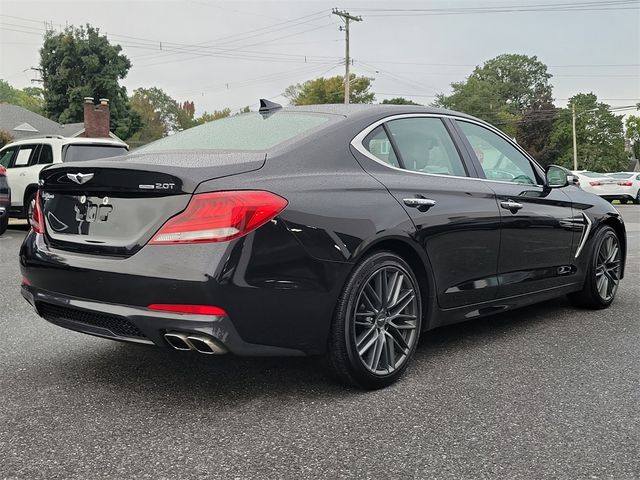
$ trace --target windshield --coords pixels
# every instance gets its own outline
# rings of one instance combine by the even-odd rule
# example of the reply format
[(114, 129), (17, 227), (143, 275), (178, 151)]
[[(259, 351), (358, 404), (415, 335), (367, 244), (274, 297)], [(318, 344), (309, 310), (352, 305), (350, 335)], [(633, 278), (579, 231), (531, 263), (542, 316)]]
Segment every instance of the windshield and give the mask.
[(258, 113), (252, 112), (245, 114), (228, 117), (210, 122), (161, 139), (137, 150), (137, 152), (145, 152), (175, 150), (240, 150), (263, 151), (323, 125), (329, 121), (329, 116), (305, 112), (278, 112), (264, 117)]
[(70, 144), (65, 147), (63, 162), (75, 162), (92, 160), (124, 155), (128, 152), (127, 148), (123, 145), (107, 145), (85, 144)]

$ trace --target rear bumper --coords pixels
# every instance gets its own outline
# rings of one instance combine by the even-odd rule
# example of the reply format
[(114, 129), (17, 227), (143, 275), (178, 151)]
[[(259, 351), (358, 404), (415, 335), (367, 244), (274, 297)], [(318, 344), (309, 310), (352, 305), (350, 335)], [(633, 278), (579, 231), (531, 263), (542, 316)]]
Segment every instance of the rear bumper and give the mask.
[(178, 332), (188, 334), (201, 334), (214, 339), (234, 354), (252, 356), (300, 356), (305, 354), (299, 350), (248, 343), (243, 340), (235, 329), (231, 319), (226, 316), (204, 315), (174, 314), (151, 311), (144, 308), (124, 305), (110, 304), (79, 299), (50, 292), (22, 284), (21, 292), (23, 296), (34, 308), (39, 315), (49, 322), (68, 329), (91, 335), (127, 342), (168, 347), (163, 335), (168, 332)]
[(630, 193), (621, 193), (617, 194), (604, 194), (599, 196), (604, 199), (609, 201), (616, 200), (635, 200), (634, 196)]

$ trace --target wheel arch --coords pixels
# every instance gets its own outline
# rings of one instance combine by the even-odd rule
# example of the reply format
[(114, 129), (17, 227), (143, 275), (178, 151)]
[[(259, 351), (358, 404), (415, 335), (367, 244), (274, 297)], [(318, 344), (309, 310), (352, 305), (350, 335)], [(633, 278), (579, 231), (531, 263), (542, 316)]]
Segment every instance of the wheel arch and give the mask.
[(23, 203), (22, 207), (25, 218), (28, 216), (28, 204), (27, 206), (28, 200), (32, 194), (38, 190), (38, 184), (34, 183), (27, 185), (24, 192), (23, 199)]
[(627, 248), (626, 229), (622, 221), (616, 216), (610, 215), (603, 219), (599, 226), (600, 229), (603, 226), (609, 226), (614, 229), (618, 237), (621, 246), (622, 252), (622, 256), (623, 260), (622, 265), (621, 278), (624, 278), (626, 260)]
[(393, 236), (380, 237), (367, 244), (365, 248), (361, 249), (353, 259), (355, 263), (367, 255), (377, 251), (388, 251), (396, 254), (403, 258), (409, 265), (412, 269), (417, 278), (423, 302), (423, 312), (422, 331), (428, 330), (434, 326), (434, 321), (437, 315), (437, 305), (435, 281), (432, 268), (426, 253), (411, 238), (395, 235)]

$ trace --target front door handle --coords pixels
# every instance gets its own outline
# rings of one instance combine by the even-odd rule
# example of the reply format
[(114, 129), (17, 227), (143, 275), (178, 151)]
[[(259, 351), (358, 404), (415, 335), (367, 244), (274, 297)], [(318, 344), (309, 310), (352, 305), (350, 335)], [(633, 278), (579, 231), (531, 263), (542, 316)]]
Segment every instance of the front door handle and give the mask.
[(511, 200), (506, 200), (508, 201), (502, 201), (500, 204), (502, 208), (506, 209), (511, 211), (511, 213), (515, 213), (519, 210), (523, 208), (523, 205), (519, 203), (515, 202)]
[(421, 207), (428, 208), (433, 207), (436, 203), (436, 201), (431, 199), (425, 198), (406, 198), (402, 200), (407, 206), (412, 207)]

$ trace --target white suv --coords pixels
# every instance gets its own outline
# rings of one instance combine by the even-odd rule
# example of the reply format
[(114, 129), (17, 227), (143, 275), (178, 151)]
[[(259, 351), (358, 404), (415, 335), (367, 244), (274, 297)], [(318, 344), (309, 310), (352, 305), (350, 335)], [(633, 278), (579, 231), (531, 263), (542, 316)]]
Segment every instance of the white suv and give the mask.
[(126, 154), (129, 146), (118, 140), (103, 138), (67, 138), (59, 136), (47, 136), (40, 138), (32, 138), (11, 142), (0, 150), (0, 165), (7, 169), (7, 178), (11, 191), (11, 199), (10, 216), (29, 219), (31, 206), (37, 190), (40, 171), (49, 164), (83, 161), (116, 156)]

